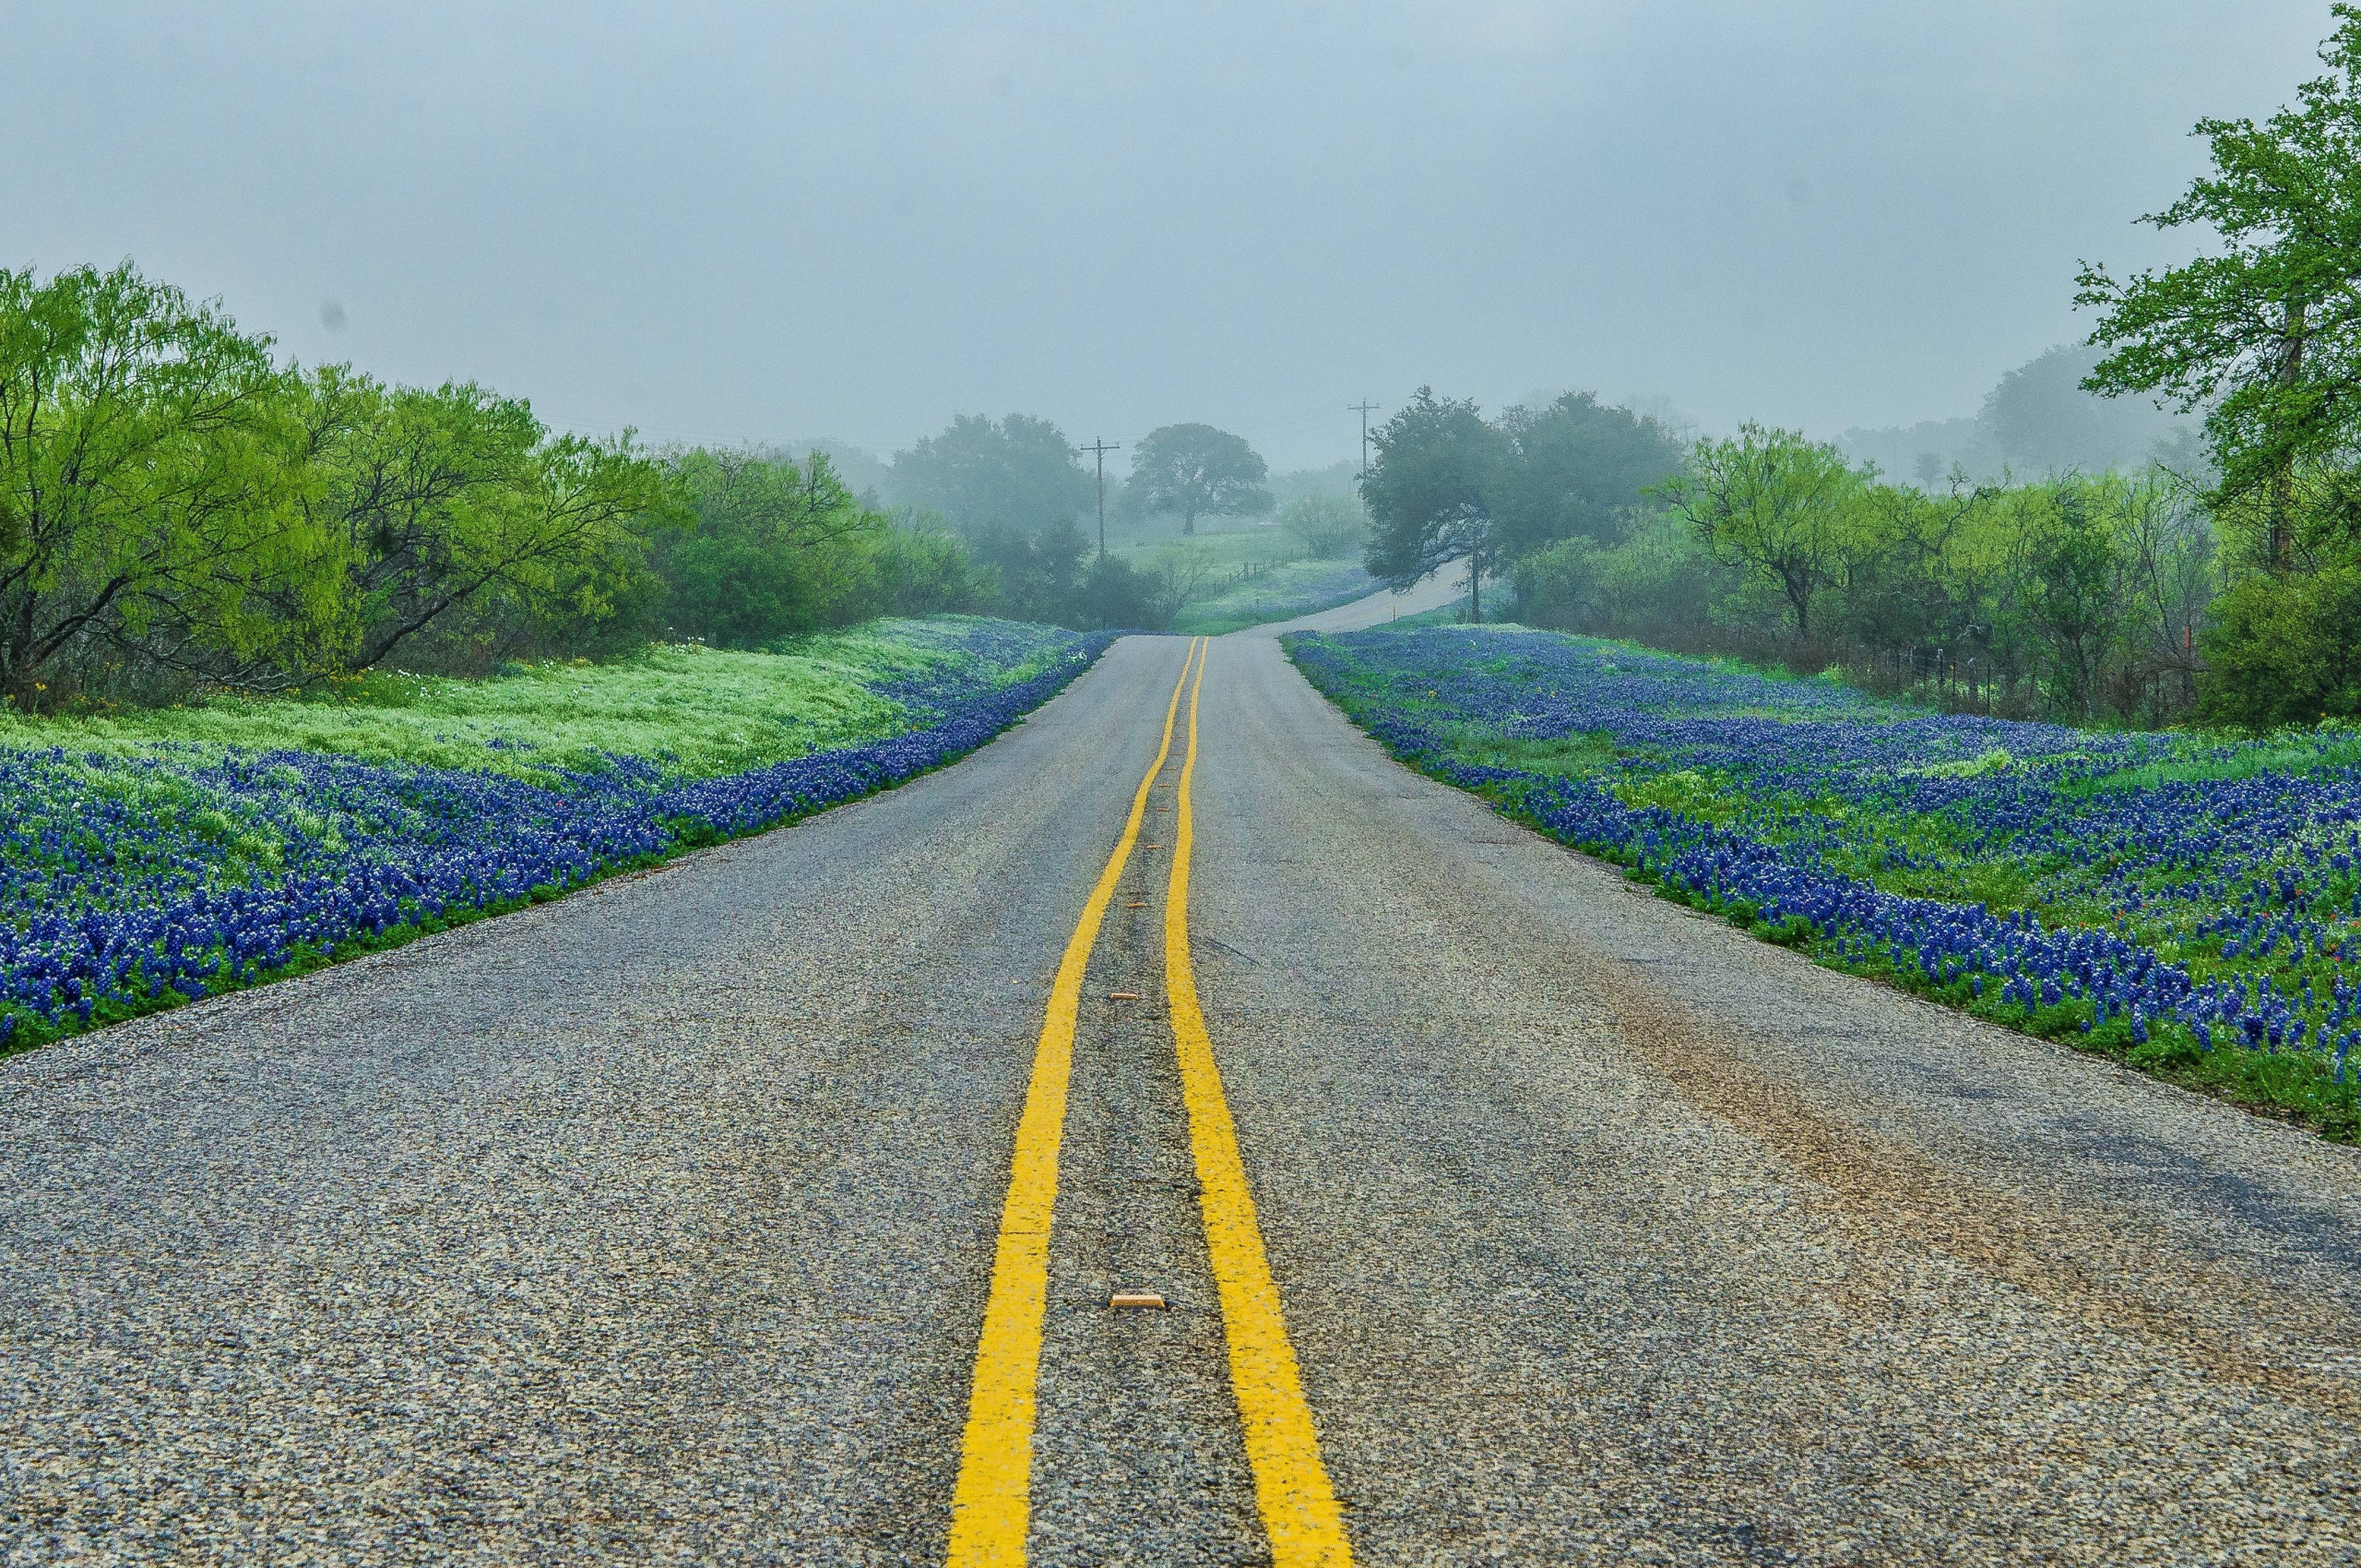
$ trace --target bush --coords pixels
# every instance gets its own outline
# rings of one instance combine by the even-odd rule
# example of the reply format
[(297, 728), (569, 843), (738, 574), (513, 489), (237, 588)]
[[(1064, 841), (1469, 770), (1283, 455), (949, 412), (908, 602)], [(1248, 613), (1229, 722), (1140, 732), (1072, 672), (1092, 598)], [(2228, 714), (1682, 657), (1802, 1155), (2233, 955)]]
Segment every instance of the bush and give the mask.
[(2207, 665), (2199, 683), (2199, 712), (2206, 720), (2258, 730), (2361, 715), (2361, 565), (2344, 563), (2305, 576), (2251, 576), (2237, 582), (2213, 602), (2215, 623), (2203, 638)]
[(1275, 522), (1299, 540), (1310, 555), (1316, 559), (1336, 559), (1358, 552), (1368, 536), (1369, 517), (1358, 498), (1320, 492), (1298, 497), (1280, 511)]
[(1528, 624), (1559, 628), (1574, 628), (1592, 624), (1599, 589), (1602, 551), (1586, 537), (1575, 536), (1560, 540), (1516, 563), (1512, 572), (1512, 584), (1517, 602), (1516, 618)]

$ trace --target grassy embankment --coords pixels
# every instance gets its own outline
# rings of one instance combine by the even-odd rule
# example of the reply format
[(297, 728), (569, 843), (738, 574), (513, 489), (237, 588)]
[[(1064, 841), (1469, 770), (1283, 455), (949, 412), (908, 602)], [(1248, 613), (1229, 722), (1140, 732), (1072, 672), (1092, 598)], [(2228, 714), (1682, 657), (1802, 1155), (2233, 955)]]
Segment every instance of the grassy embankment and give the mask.
[(1176, 534), (1119, 540), (1110, 536), (1109, 552), (1142, 572), (1155, 573), (1166, 560), (1192, 562), (1202, 569), (1202, 581), (1181, 608), (1172, 629), (1186, 635), (1213, 635), (1311, 613), (1358, 599), (1380, 587), (1361, 567), (1358, 552), (1337, 559), (1318, 560), (1306, 557), (1299, 540), (1277, 529), (1254, 525), (1215, 529), (1202, 522), (1200, 534), (1184, 538)]
[(884, 623), (805, 639), (773, 654), (661, 647), (607, 665), (547, 662), (483, 682), (374, 673), (269, 698), (231, 696), (170, 708), (42, 718), (0, 715), (0, 1053), (380, 949), (526, 905), (717, 839), (769, 828), (954, 761), (1078, 674), (1105, 640), (1050, 627), (947, 618)]
[[(1840, 683), (1515, 627), (1427, 628), (1294, 644), (1308, 674), (1358, 723), (1392, 730), (1405, 759), (1486, 795), (1501, 809), (1626, 866), (1629, 874), (1818, 959), (2349, 1139), (2361, 1132), (2361, 988), (2350, 973), (2361, 954), (2361, 732), (2335, 727), (2252, 740), (2201, 732), (2139, 734), (1940, 715), (1869, 697)], [(1823, 890), (1845, 882), (1928, 906), (1883, 915), (1880, 930), (1764, 918), (1753, 899), (1680, 870), (1681, 853), (1714, 848), (1713, 831), (1761, 846)], [(2121, 944), (2088, 976), (2064, 969), (2012, 988), (1995, 950), (1952, 944), (1962, 926), (1946, 908)], [(2236, 1003), (2228, 1015), (2166, 1003), (2148, 983), (2140, 954)], [(1561, 785), (1596, 787), (1615, 803), (1564, 809)], [(1513, 770), (1507, 778), (1458, 774), (1465, 768)]]
[(613, 757), (645, 758), (683, 777), (716, 777), (902, 732), (915, 721), (907, 705), (877, 688), (984, 661), (993, 684), (1024, 680), (1039, 667), (1048, 650), (1013, 642), (998, 660), (962, 647), (969, 632), (1016, 634), (1036, 630), (963, 616), (890, 622), (800, 639), (774, 652), (732, 652), (692, 645), (659, 645), (607, 664), (578, 660), (512, 666), (506, 674), (481, 681), (382, 671), (328, 679), (296, 692), (267, 696), (222, 695), (187, 706), (32, 719), (0, 708), (0, 749), (47, 748), (122, 757), (195, 748), (288, 749), (544, 780), (559, 770), (597, 770)]

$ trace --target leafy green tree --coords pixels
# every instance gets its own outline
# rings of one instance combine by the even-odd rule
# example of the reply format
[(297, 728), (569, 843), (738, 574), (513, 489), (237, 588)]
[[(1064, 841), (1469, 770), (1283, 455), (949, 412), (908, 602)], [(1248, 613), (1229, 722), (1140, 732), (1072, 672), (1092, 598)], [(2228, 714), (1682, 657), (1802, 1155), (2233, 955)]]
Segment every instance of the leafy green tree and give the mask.
[(1077, 603), (1086, 625), (1100, 629), (1125, 628), (1152, 629), (1163, 624), (1154, 603), (1155, 586), (1149, 575), (1116, 555), (1100, 553), (1094, 558), (1078, 585)]
[(969, 537), (977, 561), (992, 574), (998, 612), (1012, 618), (1067, 625), (1096, 625), (1095, 612), (1082, 607), (1083, 558), (1090, 550), (1083, 533), (1072, 520), (1062, 518), (1030, 534), (1007, 527), (986, 527)]
[(2118, 631), (2122, 616), (2122, 564), (2107, 517), (2085, 485), (2059, 485), (2029, 511), (2020, 601), (2023, 614), (2047, 646), (2058, 685), (2054, 705), (2071, 718), (2087, 718), (2093, 711), (2103, 664)]
[(1505, 455), (1500, 431), (1484, 420), (1473, 400), (1441, 398), (1425, 386), (1372, 434), (1373, 459), (1360, 490), (1373, 526), (1364, 559), (1370, 575), (1401, 591), (1450, 561), (1468, 561), (1473, 615), (1480, 622), (1481, 578), (1498, 568), (1493, 536), (1495, 516), (1491, 498), (1499, 485)]
[(2233, 584), (2213, 604), (2213, 621), (2203, 640), (2205, 677), (2199, 686), (2198, 711), (2208, 721), (2260, 731), (2288, 725), (2308, 726), (2325, 719), (2361, 717), (2361, 563), (2340, 562), (2310, 574), (2278, 579), (2253, 574)]
[(835, 612), (834, 624), (845, 624), (876, 614), (908, 616), (972, 612), (981, 608), (986, 599), (985, 585), (963, 541), (939, 526), (900, 518), (874, 534), (858, 536), (871, 581), (866, 597), (857, 604), (848, 602)]
[(2342, 2), (2331, 7), (2338, 25), (2319, 53), (2329, 73), (2298, 87), (2298, 104), (2264, 121), (2206, 119), (2195, 127), (2209, 141), (2213, 167), (2172, 205), (2142, 220), (2163, 229), (2202, 223), (2221, 236), (2222, 253), (2117, 282), (2102, 267), (2082, 264), (2076, 303), (2106, 311), (2090, 340), (2110, 350), (2083, 383), (2094, 392), (2163, 394), (2185, 410), (2203, 407), (2223, 496), (2252, 492), (2267, 495), (2264, 558), (2277, 573), (2291, 568), (2294, 493), (2298, 466), (2347, 445), (2361, 424), (2361, 9)]
[(1814, 630), (1813, 610), (1826, 593), (1841, 586), (1863, 552), (1863, 475), (1850, 468), (1836, 446), (1810, 442), (1800, 434), (1746, 422), (1735, 439), (1699, 441), (1683, 473), (1664, 484), (1661, 493), (1673, 510), (1691, 523), (1720, 559), (1767, 579), (1783, 597), (1800, 641), (1809, 641)]
[(1308, 553), (1316, 559), (1329, 559), (1350, 554), (1361, 546), (1368, 533), (1370, 519), (1358, 497), (1317, 491), (1296, 498), (1280, 509), (1275, 522), (1301, 541)]
[(144, 279), (127, 263), (107, 273), (82, 267), (39, 283), (30, 270), (0, 273), (0, 696), (32, 705), (68, 660), (88, 677), (105, 670), (197, 673), (255, 682), (333, 651), (348, 636), (337, 539), (308, 517), (301, 398), (270, 357), (268, 339), (243, 334), (215, 305), (191, 303), (179, 290)]
[(373, 667), (443, 620), (498, 604), (515, 615), (597, 623), (614, 613), (620, 597), (644, 579), (652, 528), (682, 520), (682, 497), (670, 473), (623, 437), (603, 442), (549, 433), (522, 399), (503, 398), (473, 384), (447, 384), (436, 390), (386, 387), (331, 366), (311, 378), (311, 423), (315, 461), (326, 481), (318, 511), (340, 538), (360, 630), (353, 665)]
[(814, 450), (801, 464), (761, 451), (697, 449), (679, 455), (671, 462), (694, 518), (694, 528), (660, 539), (657, 568), (667, 583), (666, 619), (674, 633), (732, 647), (759, 647), (784, 636), (809, 632), (836, 620), (831, 601), (860, 592), (840, 579), (861, 575), (853, 552), (833, 559), (848, 541), (885, 530), (885, 518), (866, 509), (839, 480), (827, 455)]
[(1661, 422), (1600, 402), (1590, 393), (1568, 393), (1539, 408), (1511, 408), (1497, 422), (1507, 451), (1493, 501), (1499, 516), (1498, 543), (1504, 560), (1519, 557), (1556, 540), (1578, 535), (1607, 544), (1620, 535), (1629, 512), (1649, 504), (1650, 493), (1679, 470), (1682, 444)]
[(1516, 618), (1528, 624), (1572, 629), (1586, 629), (1601, 609), (1602, 549), (1585, 535), (1574, 534), (1517, 558), (1510, 573), (1517, 602)]
[(1133, 515), (1170, 514), (1183, 517), (1183, 535), (1192, 535), (1200, 516), (1262, 516), (1273, 509), (1266, 464), (1243, 439), (1203, 423), (1161, 426), (1135, 444), (1123, 503)]
[(963, 531), (1011, 528), (1025, 535), (1058, 520), (1072, 520), (1095, 503), (1096, 481), (1079, 464), (1062, 432), (1049, 421), (1012, 413), (1000, 422), (982, 415), (959, 415), (946, 430), (895, 455), (891, 469), (896, 500), (932, 508)]

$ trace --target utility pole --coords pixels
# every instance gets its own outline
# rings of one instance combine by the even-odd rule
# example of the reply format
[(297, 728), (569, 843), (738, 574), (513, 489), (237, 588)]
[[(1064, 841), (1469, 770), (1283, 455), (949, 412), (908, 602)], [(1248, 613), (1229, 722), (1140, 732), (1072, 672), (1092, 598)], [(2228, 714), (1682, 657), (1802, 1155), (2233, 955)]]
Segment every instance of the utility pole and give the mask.
[(1347, 406), (1347, 411), (1356, 411), (1361, 415), (1361, 453), (1359, 479), (1367, 479), (1368, 415), (1382, 407), (1365, 400), (1358, 404)]
[(1106, 554), (1104, 501), (1104, 457), (1107, 452), (1121, 449), (1121, 444), (1107, 444), (1096, 437), (1090, 446), (1075, 448), (1079, 452), (1089, 452), (1095, 455), (1097, 462), (1098, 543), (1098, 556), (1103, 560)]

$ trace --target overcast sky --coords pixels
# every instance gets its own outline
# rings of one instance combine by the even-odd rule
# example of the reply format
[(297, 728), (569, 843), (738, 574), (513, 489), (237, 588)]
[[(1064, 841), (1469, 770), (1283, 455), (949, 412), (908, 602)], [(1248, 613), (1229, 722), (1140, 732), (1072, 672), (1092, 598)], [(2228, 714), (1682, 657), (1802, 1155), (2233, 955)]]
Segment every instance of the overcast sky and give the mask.
[(2189, 250), (2130, 221), (2171, 199), (2201, 164), (2195, 118), (2269, 113), (2315, 71), (2327, 0), (1911, 0), (1848, 5), (1601, 3), (714, 6), (175, 6), (9, 0), (0, 59), (10, 150), (0, 161), (0, 265), (53, 268), (125, 258), (225, 306), (306, 362), (340, 358), (396, 381), (473, 378), (529, 398), (552, 422), (681, 441), (841, 437), (886, 453), (966, 412), (1046, 414), (1080, 442), (1196, 420), (1239, 431), (1282, 469), (1353, 456), (1359, 398), (1393, 406), (1421, 383), (1494, 406), (1543, 387), (1663, 398), (1712, 429), (1754, 416), (1818, 433), (1969, 413), (2002, 371), (2086, 330), (2070, 305), (2077, 257), (2136, 267)]

